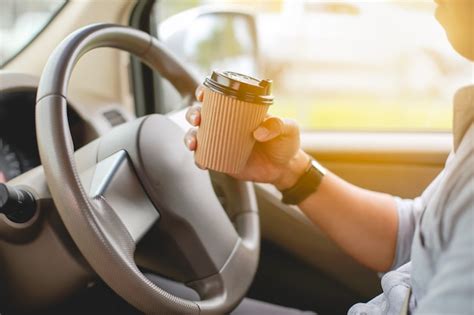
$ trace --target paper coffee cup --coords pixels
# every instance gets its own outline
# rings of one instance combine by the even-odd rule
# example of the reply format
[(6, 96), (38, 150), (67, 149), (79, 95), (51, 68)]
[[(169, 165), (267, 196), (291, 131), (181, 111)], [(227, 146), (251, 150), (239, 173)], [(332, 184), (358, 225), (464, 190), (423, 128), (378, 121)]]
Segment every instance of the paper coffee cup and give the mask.
[(260, 80), (230, 71), (221, 72), (215, 71), (204, 81), (204, 98), (201, 113), (201, 123), (197, 135), (198, 144), (195, 154), (196, 163), (211, 170), (233, 174), (241, 172), (245, 166), (255, 143), (253, 132), (261, 123), (264, 119), (269, 107), (273, 102), (271, 91), (272, 82), (268, 80)]

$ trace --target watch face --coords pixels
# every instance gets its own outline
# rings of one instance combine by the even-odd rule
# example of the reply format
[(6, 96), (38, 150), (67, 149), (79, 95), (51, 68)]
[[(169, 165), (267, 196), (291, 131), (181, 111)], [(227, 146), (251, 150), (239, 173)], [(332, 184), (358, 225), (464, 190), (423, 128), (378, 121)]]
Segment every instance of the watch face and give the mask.
[(315, 160), (313, 159), (311, 163), (313, 168), (315, 168), (320, 174), (325, 175), (327, 174), (327, 169), (325, 168)]

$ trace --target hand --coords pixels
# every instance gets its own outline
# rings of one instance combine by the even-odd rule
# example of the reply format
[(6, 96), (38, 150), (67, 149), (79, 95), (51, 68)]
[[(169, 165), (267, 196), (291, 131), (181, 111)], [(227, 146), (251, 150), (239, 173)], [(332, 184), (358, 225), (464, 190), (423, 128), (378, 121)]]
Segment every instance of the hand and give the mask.
[[(230, 175), (238, 179), (257, 182), (270, 183), (276, 186), (280, 191), (289, 188), (295, 184), (298, 179), (304, 172), (310, 161), (309, 156), (300, 149), (299, 129), (297, 125), (294, 121), (280, 118), (275, 116), (267, 115), (263, 122), (253, 133), (256, 143), (245, 167), (241, 173)], [(186, 114), (187, 121), (195, 127), (190, 129), (185, 136), (185, 144), (191, 150), (195, 151), (198, 145), (196, 136), (197, 128), (200, 124), (201, 120), (201, 104), (190, 107)], [(203, 101), (204, 94), (201, 86), (196, 91), (196, 97), (199, 102)]]

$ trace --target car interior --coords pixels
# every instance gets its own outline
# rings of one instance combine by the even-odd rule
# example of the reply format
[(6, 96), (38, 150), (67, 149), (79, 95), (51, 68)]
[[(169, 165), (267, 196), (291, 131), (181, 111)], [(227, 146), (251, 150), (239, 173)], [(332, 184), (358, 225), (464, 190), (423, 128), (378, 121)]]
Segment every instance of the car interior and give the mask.
[[(200, 38), (199, 27), (237, 23), (246, 45), (241, 60), (234, 65), (221, 55), (230, 54), (225, 48), (211, 49), (208, 58), (223, 61), (216, 65), (222, 68), (232, 67), (252, 73), (276, 74), (276, 69), (263, 68), (259, 22), (251, 8), (227, 4), (198, 5), (191, 3), (169, 9), (165, 0), (122, 0), (106, 1), (85, 0), (81, 1), (55, 1), (47, 20), (13, 55), (2, 56), (0, 74), (0, 181), (16, 192), (29, 192), (20, 203), (21, 213), (4, 210), (0, 215), (0, 314), (98, 314), (187, 313), (220, 314), (230, 312), (243, 297), (325, 314), (345, 314), (352, 304), (369, 300), (381, 292), (379, 275), (348, 256), (311, 223), (298, 208), (281, 203), (281, 194), (269, 184), (242, 182), (227, 175), (198, 169), (183, 143), (184, 132), (190, 127), (184, 117), (186, 108), (194, 102), (194, 91), (216, 64), (205, 62), (200, 69), (193, 64), (195, 50), (205, 51), (205, 46), (194, 46), (185, 38)], [(370, 131), (364, 130), (315, 130), (303, 127), (301, 146), (332, 172), (359, 186), (407, 198), (417, 197), (441, 170), (451, 149), (452, 136), (445, 130)], [(5, 10), (16, 1), (7, 1), (0, 4)]]

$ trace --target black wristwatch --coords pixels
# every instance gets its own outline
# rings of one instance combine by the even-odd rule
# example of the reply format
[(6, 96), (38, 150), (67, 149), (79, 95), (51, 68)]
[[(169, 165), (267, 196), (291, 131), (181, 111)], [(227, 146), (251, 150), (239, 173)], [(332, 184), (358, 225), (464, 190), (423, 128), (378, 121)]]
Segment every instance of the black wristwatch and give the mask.
[(282, 191), (282, 202), (286, 204), (296, 205), (305, 200), (308, 196), (317, 191), (323, 178), (326, 174), (327, 170), (316, 161), (312, 160), (305, 172), (298, 180), (295, 185), (288, 189)]

